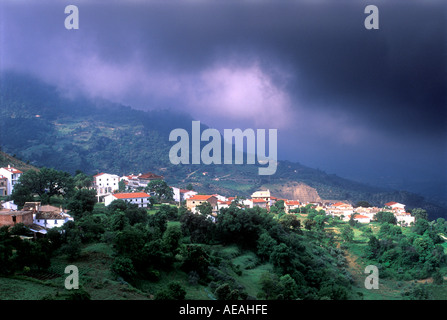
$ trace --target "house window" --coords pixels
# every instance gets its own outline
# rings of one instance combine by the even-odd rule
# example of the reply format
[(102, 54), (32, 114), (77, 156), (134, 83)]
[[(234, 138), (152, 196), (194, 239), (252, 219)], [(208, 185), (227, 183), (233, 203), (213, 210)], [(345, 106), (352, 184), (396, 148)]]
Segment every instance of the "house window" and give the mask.
[(12, 218), (12, 220), (15, 224), (16, 220), (16, 216), (13, 215)]
[(56, 225), (57, 224), (57, 220), (54, 220), (54, 224)]

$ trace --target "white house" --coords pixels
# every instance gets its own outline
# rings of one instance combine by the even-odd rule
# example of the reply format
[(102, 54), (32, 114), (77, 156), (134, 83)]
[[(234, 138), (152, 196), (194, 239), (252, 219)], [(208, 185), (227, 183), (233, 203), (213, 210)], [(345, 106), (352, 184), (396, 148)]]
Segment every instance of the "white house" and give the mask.
[(179, 202), (184, 201), (192, 197), (193, 196), (198, 194), (198, 193), (192, 190), (182, 189), (175, 187), (171, 187), (173, 191), (173, 197), (174, 201)]
[[(354, 220), (360, 223), (369, 223), (371, 222), (371, 218), (367, 216), (363, 215), (357, 214), (354, 216)], [(345, 216), (344, 221), (346, 221), (350, 220), (351, 216), (352, 215), (347, 215), (349, 216)]]
[(254, 192), (251, 196), (252, 199), (260, 199), (264, 200), (268, 203), (270, 203), (271, 197), (270, 191), (268, 190), (262, 190)]
[(349, 204), (341, 202), (337, 202), (337, 203), (330, 205), (327, 208), (327, 213), (332, 215), (333, 216), (337, 215), (340, 216), (342, 215), (345, 216), (345, 217), (354, 213), (354, 208)]
[(0, 205), (3, 209), (16, 210), (18, 210), (18, 207), (15, 203), (14, 205), (14, 201), (5, 201), (7, 202), (2, 202)]
[(398, 224), (402, 226), (409, 226), (413, 223), (415, 223), (415, 217), (413, 216), (409, 213), (394, 213), (395, 218), (396, 216), (397, 224)]
[(123, 200), (130, 203), (139, 205), (137, 206), (140, 207), (148, 207), (150, 203), (150, 195), (144, 192), (136, 192), (132, 193), (120, 193), (112, 194), (105, 196), (104, 200), (105, 206), (109, 206), (108, 205), (115, 200)]
[(285, 201), (284, 202), (285, 212), (288, 213), (290, 212), (290, 210), (296, 209), (300, 207), (301, 205), (301, 203), (297, 200), (287, 200)]
[(12, 192), (14, 188), (14, 186), (18, 181), (18, 180), (23, 173), (23, 172), (19, 170), (8, 165), (8, 167), (1, 167), (0, 170), (0, 175), (3, 176), (2, 182), (3, 181), (5, 181), (4, 177), (5, 179), (6, 177), (6, 195), (11, 195)]
[(60, 227), (69, 221), (73, 221), (74, 220), (71, 216), (64, 212), (37, 212), (34, 218), (34, 224), (36, 224), (46, 228), (49, 229), (49, 228)]
[(98, 174), (93, 176), (94, 180), (94, 186), (97, 192), (97, 196), (99, 197), (107, 195), (118, 190), (119, 189), (119, 185), (118, 184), (121, 178), (117, 175), (105, 173), (100, 173)]
[(392, 212), (397, 213), (405, 213), (405, 205), (400, 203), (394, 202), (389, 202), (384, 204), (385, 208), (391, 208)]
[(70, 215), (60, 207), (49, 205), (43, 205), (39, 202), (28, 202), (24, 204), (24, 208), (33, 212), (33, 223), (44, 228), (48, 229), (56, 227), (60, 227), (64, 224), (69, 221), (74, 221), (73, 217)]

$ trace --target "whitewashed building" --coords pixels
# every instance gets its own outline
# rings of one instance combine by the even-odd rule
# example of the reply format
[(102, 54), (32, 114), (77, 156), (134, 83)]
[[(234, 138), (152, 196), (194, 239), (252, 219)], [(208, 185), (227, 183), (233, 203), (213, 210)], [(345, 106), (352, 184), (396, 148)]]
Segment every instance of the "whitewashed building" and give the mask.
[(173, 197), (174, 201), (178, 202), (185, 201), (193, 196), (198, 194), (197, 192), (192, 190), (182, 189), (175, 187), (171, 187), (173, 191)]
[(14, 188), (14, 185), (19, 182), (18, 181), (23, 172), (19, 170), (8, 165), (8, 167), (1, 167), (0, 170), (0, 175), (3, 176), (2, 181), (5, 181), (5, 177), (6, 179), (6, 195), (11, 195), (12, 192)]
[(56, 227), (62, 227), (66, 222), (74, 220), (72, 216), (70, 215), (60, 207), (49, 205), (42, 205), (38, 202), (30, 202), (25, 204), (28, 209), (33, 211), (33, 223), (42, 227), (49, 229)]
[(117, 175), (105, 173), (100, 173), (98, 174), (93, 176), (94, 180), (94, 187), (96, 190), (98, 198), (112, 193), (118, 191), (119, 187), (119, 185), (120, 177)]
[(115, 200), (123, 200), (130, 203), (138, 205), (138, 207), (142, 207), (145, 208), (149, 206), (150, 204), (150, 195), (144, 192), (135, 192), (131, 193), (120, 193), (112, 194), (105, 196), (104, 200), (105, 206), (107, 206)]

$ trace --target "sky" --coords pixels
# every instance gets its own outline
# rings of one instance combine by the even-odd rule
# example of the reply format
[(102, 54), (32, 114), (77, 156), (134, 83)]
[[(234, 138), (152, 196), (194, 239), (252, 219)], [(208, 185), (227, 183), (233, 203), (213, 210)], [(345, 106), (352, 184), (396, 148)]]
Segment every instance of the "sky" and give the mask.
[[(381, 184), (393, 183), (410, 191), (437, 188), (434, 192), (446, 194), (447, 169), (446, 80), (447, 6), (445, 1), (337, 1), (333, 0), (305, 1), (226, 0), (222, 1), (189, 0), (157, 1), (69, 1), (79, 8), (79, 30), (67, 30), (64, 26), (66, 4), (59, 1), (39, 1), (38, 5), (26, 0), (0, 0), (0, 71), (10, 69), (30, 73), (60, 88), (62, 92), (103, 98), (144, 110), (166, 108), (190, 114), (197, 120), (219, 130), (237, 128), (278, 129), (278, 157), (359, 181)], [(379, 30), (366, 30), (364, 7), (373, 3), (379, 10)]]

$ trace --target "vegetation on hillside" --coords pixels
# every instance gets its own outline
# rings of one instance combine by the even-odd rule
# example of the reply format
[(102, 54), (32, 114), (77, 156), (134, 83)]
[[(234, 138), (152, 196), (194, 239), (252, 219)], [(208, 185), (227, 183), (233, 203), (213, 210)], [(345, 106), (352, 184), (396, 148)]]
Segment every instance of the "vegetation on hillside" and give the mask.
[(75, 174), (79, 169), (90, 176), (102, 171), (121, 175), (142, 173), (150, 171), (163, 175), (169, 184), (184, 186), (191, 184), (197, 190), (204, 193), (217, 193), (229, 196), (248, 196), (254, 191), (265, 186), (282, 186), (290, 182), (302, 182), (316, 189), (321, 198), (347, 200), (354, 202), (365, 200), (376, 206), (389, 201), (397, 201), (405, 204), (410, 208), (420, 207), (426, 209), (435, 218), (445, 216), (446, 209), (438, 205), (426, 202), (422, 197), (408, 192), (386, 190), (358, 183), (295, 163), (284, 161), (279, 162), (277, 173), (272, 176), (258, 176), (257, 167), (252, 165), (171, 165), (168, 156), (171, 145), (168, 138), (172, 128), (183, 128), (190, 132), (192, 117), (163, 110), (143, 111), (101, 100), (93, 100), (82, 97), (67, 98), (59, 94), (56, 88), (47, 85), (36, 79), (15, 73), (5, 72), (2, 76), (0, 95), (0, 128), (1, 148), (34, 166), (53, 168)]
[[(252, 299), (321, 300), (358, 299), (359, 288), (346, 256), (356, 254), (364, 265), (372, 264), (379, 267), (381, 281), (405, 281), (432, 278), (435, 285), (442, 286), (446, 267), (444, 238), (447, 233), (447, 222), (442, 218), (429, 222), (425, 210), (414, 210), (418, 220), (410, 229), (397, 226), (387, 213), (380, 213), (377, 222), (363, 226), (354, 221), (344, 222), (308, 205), (289, 214), (284, 213), (284, 201), (278, 201), (268, 212), (263, 208), (241, 209), (234, 201), (228, 208), (224, 208), (213, 218), (204, 206), (194, 215), (183, 206), (153, 204), (152, 208), (141, 208), (118, 199), (106, 207), (96, 201), (96, 193), (82, 184), (85, 174), (78, 172), (74, 178), (56, 170), (41, 169), (38, 174), (28, 172), (20, 182), (31, 192), (27, 195), (34, 200), (67, 206), (76, 220), (50, 230), (46, 236), (33, 240), (17, 237), (33, 235), (26, 226), (19, 224), (12, 228), (0, 228), (0, 273), (5, 281), (31, 281), (36, 275), (49, 274), (59, 279), (64, 276), (61, 266), (71, 264), (84, 266), (90, 255), (100, 255), (102, 263), (97, 263), (81, 276), (81, 290), (75, 295), (69, 294), (52, 280), (39, 284), (54, 286), (56, 293), (47, 293), (42, 299), (106, 299), (106, 288), (114, 288), (113, 295), (133, 299)], [(429, 299), (433, 293), (418, 285), (402, 286), (400, 299)], [(50, 186), (56, 181), (68, 187), (52, 194), (38, 194), (39, 189), (30, 191), (34, 181), (48, 181), (44, 186)]]

